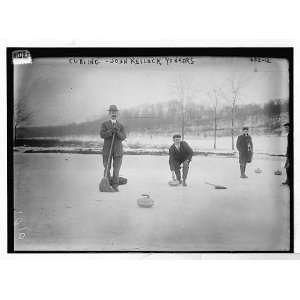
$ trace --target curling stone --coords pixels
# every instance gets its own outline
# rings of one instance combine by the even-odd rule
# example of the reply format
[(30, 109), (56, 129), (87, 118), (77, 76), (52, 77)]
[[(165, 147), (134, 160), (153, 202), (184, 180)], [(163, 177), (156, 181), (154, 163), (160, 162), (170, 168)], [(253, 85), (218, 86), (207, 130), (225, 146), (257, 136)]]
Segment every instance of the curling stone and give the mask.
[(177, 186), (181, 183), (177, 180), (172, 180), (167, 183), (171, 186)]
[(278, 170), (277, 169), (274, 173), (274, 175), (282, 175), (282, 171)]
[(257, 173), (262, 173), (262, 170), (260, 168), (256, 168), (254, 172)]
[(152, 200), (148, 194), (143, 194), (141, 195), (142, 197), (137, 200), (137, 203), (139, 207), (145, 208), (149, 208), (153, 206), (154, 204), (153, 198)]

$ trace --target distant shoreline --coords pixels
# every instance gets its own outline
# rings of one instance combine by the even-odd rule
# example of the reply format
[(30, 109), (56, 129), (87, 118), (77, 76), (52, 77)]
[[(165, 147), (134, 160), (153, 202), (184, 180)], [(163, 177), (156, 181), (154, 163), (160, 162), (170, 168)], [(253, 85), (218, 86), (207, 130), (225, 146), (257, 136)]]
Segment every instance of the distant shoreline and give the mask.
[[(80, 148), (76, 149), (72, 148), (68, 149), (64, 148), (65, 149), (54, 148), (50, 149), (37, 147), (14, 147), (14, 152), (25, 153), (51, 153), (56, 154), (54, 153), (61, 154), (102, 154), (102, 150), (96, 149), (88, 149)], [(194, 151), (194, 156), (209, 156), (234, 158), (238, 158), (238, 153), (235, 151)], [(136, 149), (132, 150), (124, 150), (124, 155), (144, 155), (165, 156), (169, 155), (168, 150), (159, 150)], [(285, 157), (285, 155), (281, 154), (264, 153), (258, 152), (260, 153), (254, 153), (255, 156), (259, 156), (266, 157), (266, 156), (273, 157), (279, 157), (277, 158)]]
[[(77, 139), (73, 138), (61, 140), (57, 138), (53, 139), (48, 138), (30, 139), (17, 139), (15, 145), (14, 152), (31, 153), (45, 153), (80, 154), (102, 154), (102, 148), (103, 144), (98, 141), (87, 139)], [(142, 137), (138, 137), (137, 139), (133, 139), (123, 145), (124, 155), (144, 155), (167, 156), (169, 153), (170, 140), (164, 138), (160, 139), (158, 138), (154, 140), (150, 139), (146, 139)], [(229, 137), (226, 142), (220, 138), (217, 142), (217, 149), (213, 149), (212, 141), (209, 142), (201, 140), (191, 140), (191, 144), (195, 155), (201, 156), (237, 158), (238, 154), (236, 150), (231, 150), (231, 140)], [(264, 140), (263, 144), (261, 139), (255, 138), (255, 149), (254, 156), (266, 158), (267, 157), (279, 158), (285, 156), (285, 152), (286, 146), (283, 144), (286, 139), (277, 140), (277, 138), (268, 140)]]

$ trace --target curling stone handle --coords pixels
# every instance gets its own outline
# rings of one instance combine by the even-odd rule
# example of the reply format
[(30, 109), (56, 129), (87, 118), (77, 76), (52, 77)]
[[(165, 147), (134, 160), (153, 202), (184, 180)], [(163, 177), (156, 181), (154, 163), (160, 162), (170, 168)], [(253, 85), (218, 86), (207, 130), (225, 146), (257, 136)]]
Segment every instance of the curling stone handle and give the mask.
[(141, 196), (149, 198), (151, 197), (147, 194), (141, 194)]

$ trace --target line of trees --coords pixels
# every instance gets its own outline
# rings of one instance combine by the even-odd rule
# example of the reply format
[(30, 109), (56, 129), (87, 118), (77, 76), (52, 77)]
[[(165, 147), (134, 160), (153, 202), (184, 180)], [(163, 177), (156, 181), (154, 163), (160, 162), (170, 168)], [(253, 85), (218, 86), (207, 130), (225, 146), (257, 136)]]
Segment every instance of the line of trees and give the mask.
[(25, 96), (18, 99), (17, 100), (14, 106), (14, 134), (14, 140), (15, 142), (18, 136), (18, 128), (22, 126), (30, 124), (34, 117), (34, 113), (35, 113), (29, 106), (27, 100)]
[[(180, 132), (183, 138), (187, 134), (214, 136), (214, 148), (217, 148), (217, 136), (231, 135), (232, 145), (234, 150), (234, 140), (238, 129), (245, 125), (252, 127), (252, 132), (273, 134), (278, 132), (283, 119), (288, 120), (288, 100), (278, 99), (273, 99), (264, 105), (252, 104), (243, 105), (243, 100), (248, 98), (242, 94), (247, 91), (246, 87), (253, 78), (252, 74), (234, 71), (227, 74), (221, 83), (211, 77), (211, 84), (206, 92), (199, 89), (194, 74), (192, 77), (187, 74), (178, 73), (170, 84), (169, 89), (171, 98), (168, 102), (144, 105), (128, 109), (122, 110), (120, 118), (129, 132), (136, 132), (150, 135)], [(34, 117), (35, 113), (29, 109), (28, 103), (23, 98), (16, 101), (15, 110), (15, 140), (19, 137), (55, 137), (73, 135), (98, 135), (100, 124), (107, 118), (107, 114), (96, 120), (78, 124), (74, 123), (62, 126), (40, 127), (24, 127), (30, 125)], [(209, 100), (211, 106), (201, 105)]]
[[(287, 118), (289, 105), (287, 100), (274, 99), (263, 105), (253, 104), (244, 105), (233, 103), (233, 105), (229, 105), (218, 107), (218, 100), (220, 96), (216, 89), (210, 96), (214, 105), (210, 107), (206, 107), (200, 104), (200, 100), (195, 102), (188, 99), (183, 108), (182, 101), (173, 99), (173, 100), (163, 103), (144, 105), (128, 109), (122, 110), (120, 115), (120, 119), (126, 126), (129, 133), (134, 132), (148, 134), (159, 134), (179, 132), (183, 129), (185, 134), (190, 134), (210, 136), (214, 136), (215, 140), (214, 147), (216, 147), (216, 136), (232, 135), (236, 134), (235, 130), (245, 125), (258, 130), (263, 130), (263, 133), (276, 133), (276, 130), (281, 127), (282, 118)], [(18, 137), (46, 137), (74, 135), (90, 135), (99, 134), (99, 128), (101, 123), (108, 118), (104, 115), (97, 120), (75, 124), (77, 123), (73, 123), (59, 126), (39, 127), (19, 127), (21, 123), (17, 123), (18, 127)], [(32, 116), (32, 112), (26, 114), (26, 121)]]

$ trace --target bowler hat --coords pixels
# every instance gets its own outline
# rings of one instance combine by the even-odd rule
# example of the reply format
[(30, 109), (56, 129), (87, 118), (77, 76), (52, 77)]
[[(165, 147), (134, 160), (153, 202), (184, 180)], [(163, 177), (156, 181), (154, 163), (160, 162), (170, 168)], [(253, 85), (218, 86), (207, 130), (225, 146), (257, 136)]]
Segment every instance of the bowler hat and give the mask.
[(118, 109), (116, 105), (110, 105), (108, 111), (118, 111)]

